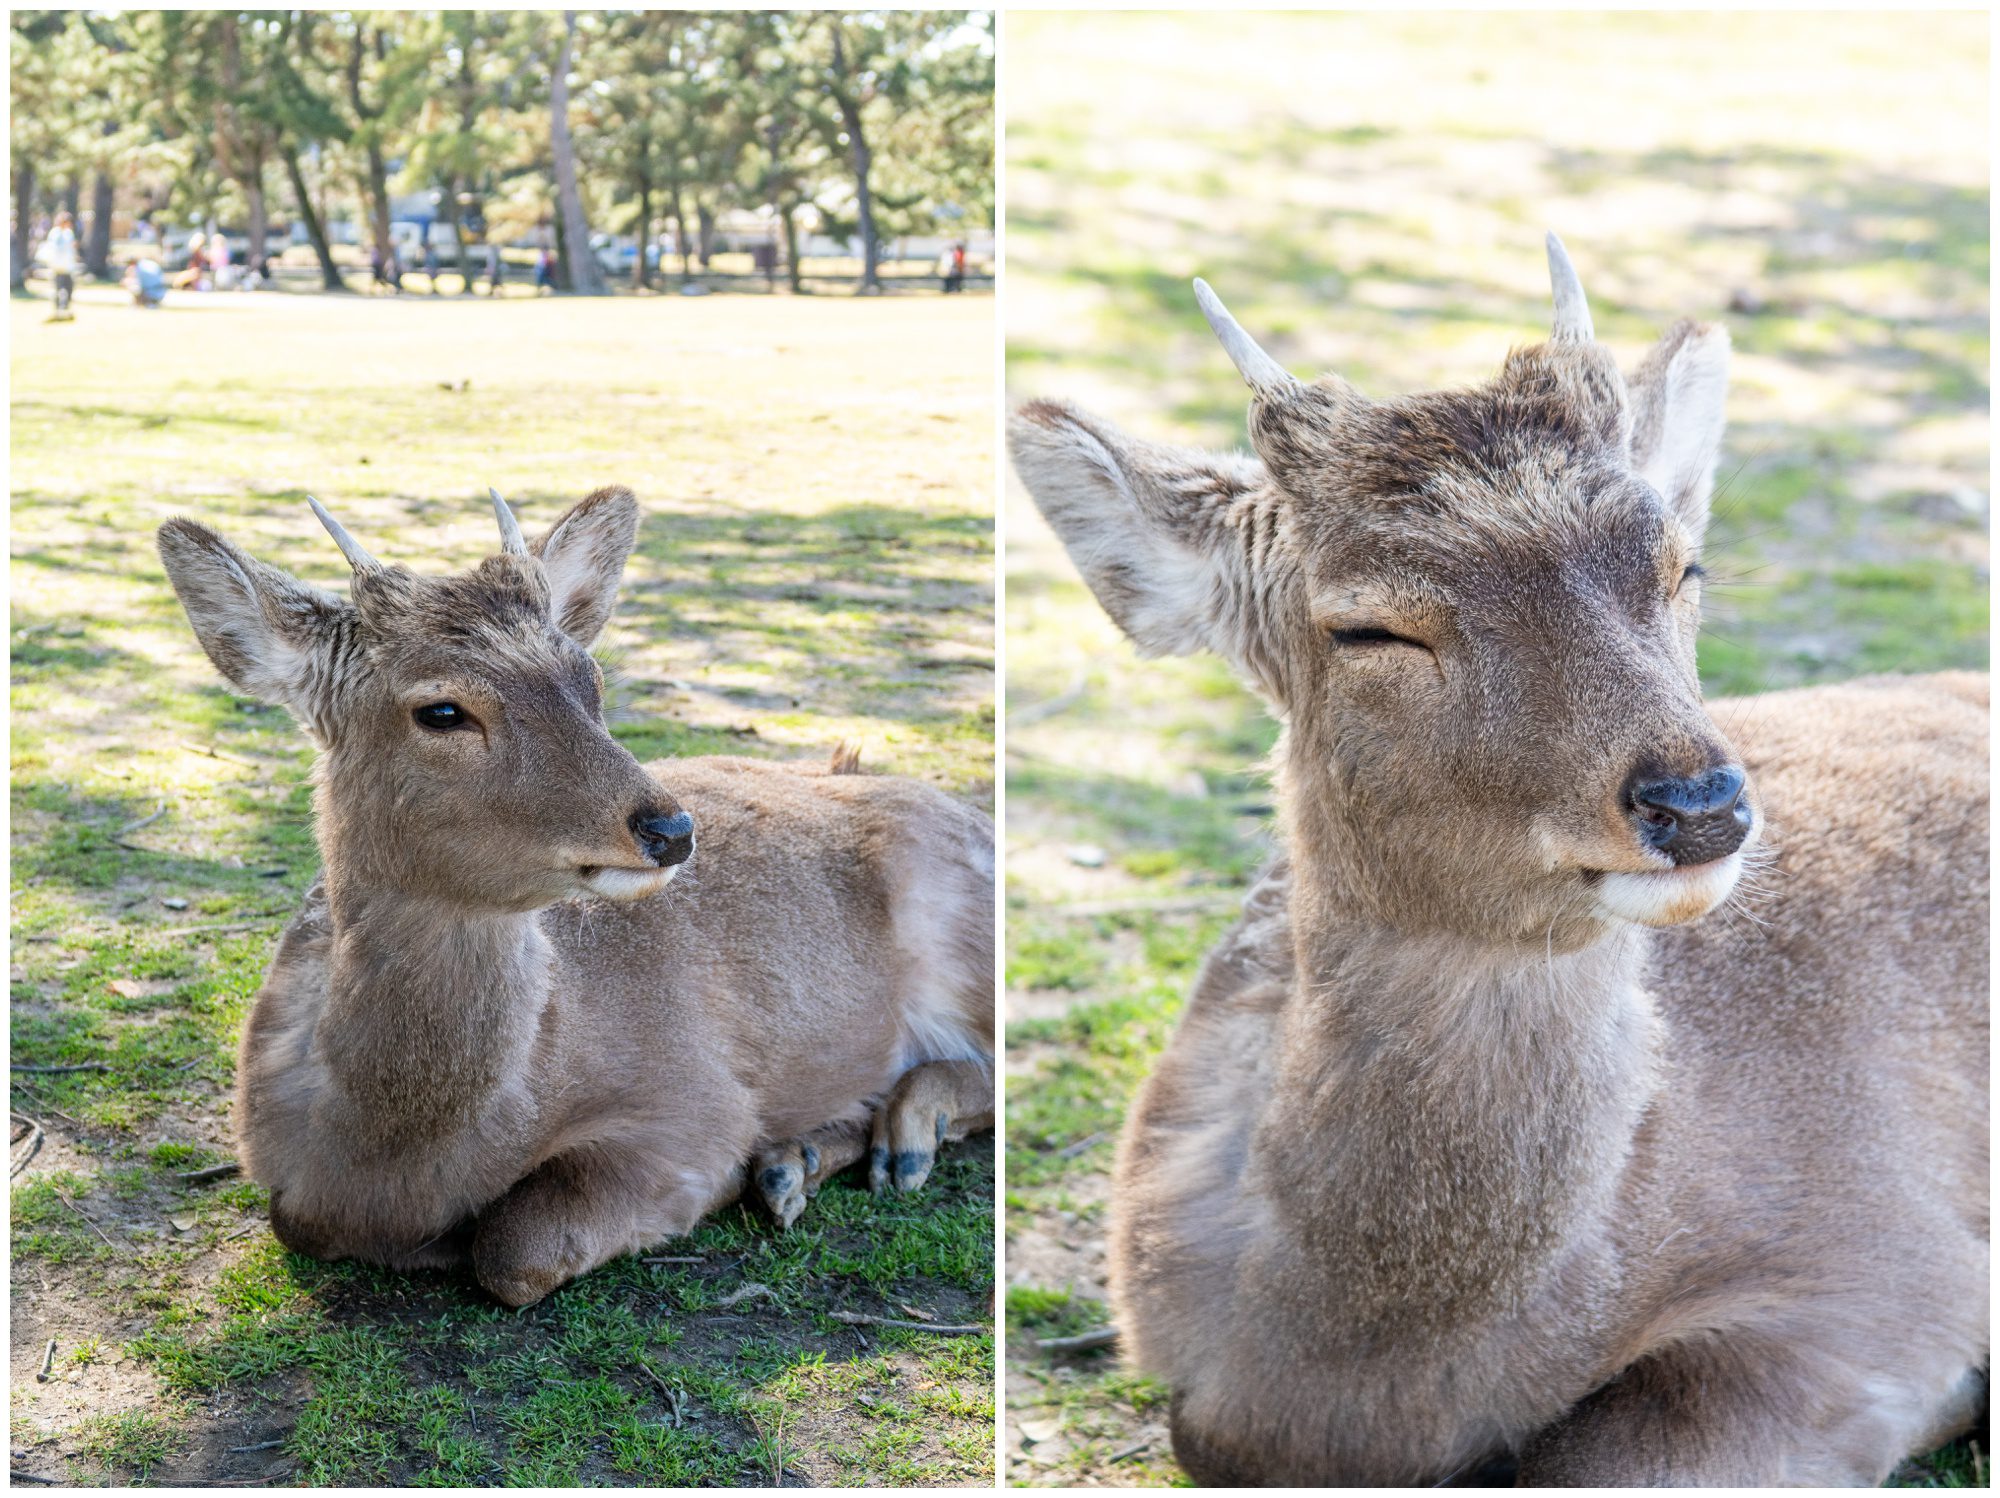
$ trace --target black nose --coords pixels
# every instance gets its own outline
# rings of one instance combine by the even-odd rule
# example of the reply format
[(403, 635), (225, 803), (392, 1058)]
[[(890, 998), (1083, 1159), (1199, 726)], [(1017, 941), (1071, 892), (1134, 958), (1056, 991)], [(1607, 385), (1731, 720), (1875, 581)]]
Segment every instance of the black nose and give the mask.
[(1677, 865), (1702, 864), (1728, 855), (1741, 846), (1752, 824), (1752, 809), (1742, 800), (1745, 778), (1741, 768), (1724, 764), (1693, 777), (1636, 778), (1629, 792), (1629, 803), (1639, 834), (1648, 845), (1668, 854)]
[(657, 865), (663, 867), (677, 865), (688, 859), (694, 849), (693, 824), (691, 817), (683, 810), (666, 817), (652, 811), (635, 813), (630, 821), (630, 827), (642, 853)]

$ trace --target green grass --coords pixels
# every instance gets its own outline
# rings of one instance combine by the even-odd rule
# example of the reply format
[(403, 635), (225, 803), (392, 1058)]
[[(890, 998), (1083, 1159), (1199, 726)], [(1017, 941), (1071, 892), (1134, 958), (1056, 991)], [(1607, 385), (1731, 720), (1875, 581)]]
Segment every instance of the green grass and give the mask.
[[(377, 554), (428, 571), (467, 566), (494, 546), (484, 485), (497, 484), (534, 528), (601, 483), (631, 484), (645, 509), (640, 540), (606, 644), (613, 732), (643, 759), (717, 751), (814, 760), (849, 739), (872, 768), (926, 778), (982, 807), (992, 804), (991, 301), (737, 298), (439, 304), (283, 296), (176, 298), (152, 316), (86, 289), (74, 323), (50, 327), (34, 298), (13, 303), (12, 594), (13, 1061), (103, 1070), (14, 1073), (12, 1107), (47, 1130), (11, 1196), (15, 1344), (59, 1343), (55, 1378), (15, 1380), (17, 1468), (83, 1480), (427, 1485), (982, 1482), (992, 1473), (992, 1341), (855, 1329), (827, 1319), (833, 1308), (984, 1323), (993, 1279), (992, 1158), (986, 1138), (950, 1150), (923, 1196), (877, 1201), (850, 1180), (831, 1183), (790, 1234), (734, 1210), (664, 1250), (697, 1265), (612, 1264), (520, 1315), (492, 1305), (466, 1275), (396, 1276), (287, 1256), (269, 1238), (264, 1191), (240, 1179), (191, 1185), (180, 1174), (229, 1158), (235, 1040), (281, 929), (316, 874), (305, 739), (285, 714), (231, 694), (201, 655), (151, 547), (168, 515), (195, 514), (271, 562), (337, 590), (345, 570), (302, 499), (319, 494)], [(745, 1283), (774, 1295), (721, 1309)]]
[[(1598, 332), (1629, 366), (1677, 315), (1725, 321), (1736, 348), (1699, 661), (1717, 697), (1875, 672), (1985, 666), (1987, 637), (1988, 287), (1985, 30), (1974, 16), (1911, 29), (1896, 17), (1494, 13), (1486, 14), (1022, 14), (1009, 21), (1008, 398), (1071, 397), (1144, 437), (1241, 447), (1246, 393), (1194, 307), (1190, 278), (1206, 276), (1253, 335), (1301, 376), (1334, 368), (1373, 396), (1480, 381), (1549, 325), (1542, 232), (1561, 231), (1588, 287)], [(1263, 708), (1212, 659), (1139, 661), (1091, 599), (1016, 482), (1007, 498), (1009, 1323), (1043, 1336), (1104, 1313), (1103, 1235), (1112, 1141), (1132, 1093), (1172, 1029), (1194, 968), (1270, 848), (1270, 791), (1259, 770), (1276, 733)], [(1009, 1342), (1008, 1463), (1015, 1483), (1129, 1485), (1173, 1479), (1157, 1395), (1107, 1354), (1053, 1362), (1019, 1335)], [(1971, 1447), (1963, 1442), (1898, 1481), (1973, 1482)]]

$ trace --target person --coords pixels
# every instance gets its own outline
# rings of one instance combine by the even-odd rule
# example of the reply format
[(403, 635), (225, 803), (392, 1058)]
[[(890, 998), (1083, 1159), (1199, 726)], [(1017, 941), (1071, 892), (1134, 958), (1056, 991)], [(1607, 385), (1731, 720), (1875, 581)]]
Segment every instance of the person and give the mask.
[(52, 275), (54, 286), (54, 318), (64, 320), (72, 318), (71, 303), (78, 264), (76, 239), (72, 215), (66, 210), (58, 212), (45, 244), (45, 258)]
[(427, 234), (423, 243), (423, 259), (424, 267), (429, 283), (430, 295), (438, 295), (439, 260), (435, 249)]
[(214, 289), (219, 291), (232, 289), (234, 282), (229, 241), (220, 230), (211, 232), (208, 240), (209, 262)]
[(966, 269), (967, 252), (965, 242), (956, 242), (951, 246), (950, 253), (951, 259), (947, 290), (955, 293), (963, 291)]
[(197, 230), (190, 238), (188, 245), (188, 265), (172, 283), (176, 289), (200, 290), (202, 283), (207, 268), (205, 236)]
[(952, 282), (952, 247), (948, 245), (941, 251), (936, 264), (936, 272), (940, 279), (942, 292), (949, 295), (954, 289)]
[(500, 249), (497, 243), (489, 239), (485, 245), (488, 282), (488, 296), (500, 294), (503, 271)]
[(539, 253), (537, 262), (536, 281), (538, 292), (543, 289), (554, 290), (555, 279), (554, 274), (555, 262), (553, 252), (545, 246)]
[(134, 304), (142, 308), (157, 308), (162, 304), (166, 289), (166, 280), (159, 262), (149, 256), (135, 258), (128, 262), (120, 284), (132, 295)]

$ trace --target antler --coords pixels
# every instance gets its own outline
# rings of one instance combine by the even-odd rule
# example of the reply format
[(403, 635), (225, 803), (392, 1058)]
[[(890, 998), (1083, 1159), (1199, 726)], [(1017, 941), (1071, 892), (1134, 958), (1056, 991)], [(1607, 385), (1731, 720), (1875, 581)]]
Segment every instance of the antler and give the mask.
[(378, 570), (381, 566), (311, 494), (305, 496), (313, 512), (334, 540), (355, 573)]
[(529, 548), (516, 519), (497, 489), (489, 488), (502, 539), (503, 552), (514, 555), (529, 555)]
[(1557, 235), (1550, 231), (1545, 238), (1553, 292), (1554, 312), (1551, 341), (1588, 342), (1594, 339), (1594, 329), (1586, 297), (1575, 269)]
[(1193, 283), (1198, 305), (1233, 363), (1253, 391), (1262, 397), (1298, 388), (1300, 382), (1269, 355), (1241, 328), (1205, 281), (1198, 278)]

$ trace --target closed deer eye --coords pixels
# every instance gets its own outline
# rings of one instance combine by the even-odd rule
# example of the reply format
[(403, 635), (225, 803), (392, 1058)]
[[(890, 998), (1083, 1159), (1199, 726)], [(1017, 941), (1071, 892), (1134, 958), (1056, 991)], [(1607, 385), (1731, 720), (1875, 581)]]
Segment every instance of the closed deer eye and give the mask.
[(1421, 649), (1428, 649), (1421, 642), (1402, 636), (1384, 628), (1373, 626), (1336, 627), (1329, 631), (1329, 637), (1336, 644), (1347, 646), (1394, 644)]
[(1700, 580), (1707, 576), (1706, 570), (1700, 563), (1690, 563), (1685, 569), (1669, 596), (1678, 597), (1681, 592), (1691, 580)]
[(446, 732), (471, 726), (473, 721), (470, 715), (455, 703), (441, 702), (423, 706), (414, 710), (413, 716), (418, 724), (432, 731)]

